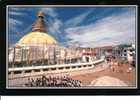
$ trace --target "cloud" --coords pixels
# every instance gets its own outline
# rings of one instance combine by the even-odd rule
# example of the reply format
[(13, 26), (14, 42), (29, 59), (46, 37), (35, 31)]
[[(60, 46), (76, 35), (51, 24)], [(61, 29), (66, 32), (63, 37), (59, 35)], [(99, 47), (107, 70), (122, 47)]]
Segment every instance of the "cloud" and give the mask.
[[(23, 25), (23, 21), (19, 19), (18, 19), (19, 15), (21, 17), (27, 14), (21, 11), (22, 9), (23, 11), (23, 8), (15, 7), (9, 7), (8, 12), (8, 22), (10, 33), (10, 34), (14, 32), (14, 33), (18, 31), (20, 29), (16, 27)], [(16, 17), (15, 18), (15, 16), (16, 16)], [(18, 17), (17, 17), (17, 16), (18, 16)]]
[(47, 15), (54, 17), (57, 17), (58, 16), (54, 9), (55, 8), (41, 8), (40, 11), (42, 11)]
[(18, 11), (22, 9), (23, 10), (27, 9), (28, 8), (17, 7), (13, 6), (15, 7), (8, 7), (8, 9), (14, 11)]
[(52, 33), (56, 33), (54, 32), (61, 33), (60, 28), (62, 26), (62, 22), (58, 19), (54, 19), (53, 24), (52, 22), (50, 26), (49, 24), (49, 31)]
[(11, 11), (10, 10), (9, 15), (21, 16), (25, 15), (25, 13), (13, 11)]
[(10, 18), (9, 21), (10, 25), (22, 25), (23, 23), (21, 21), (14, 19)]
[(73, 27), (68, 28), (65, 30), (67, 34), (67, 38), (68, 38), (71, 40), (67, 43), (70, 44), (79, 43), (81, 46), (86, 47), (95, 47), (99, 46), (114, 45), (123, 43), (127, 43), (134, 42), (135, 38), (135, 13), (133, 9), (132, 11), (128, 11), (124, 13), (114, 14), (110, 16), (103, 18), (99, 20), (95, 23), (90, 24), (90, 25), (83, 26)]
[(76, 26), (82, 22), (93, 10), (94, 9), (90, 10), (75, 17), (70, 19), (69, 20), (65, 22), (65, 26), (67, 27)]
[(50, 34), (51, 34), (58, 40), (60, 40), (61, 37), (62, 39), (61, 34), (61, 29), (63, 25), (62, 21), (57, 17), (59, 17), (57, 12), (56, 12), (55, 8), (41, 8), (40, 11), (43, 11), (47, 16), (48, 14), (47, 22), (46, 20), (48, 30)]
[(13, 18), (9, 18), (8, 20), (10, 31), (17, 32), (18, 30), (17, 26), (22, 25), (23, 25), (23, 22), (19, 20)]

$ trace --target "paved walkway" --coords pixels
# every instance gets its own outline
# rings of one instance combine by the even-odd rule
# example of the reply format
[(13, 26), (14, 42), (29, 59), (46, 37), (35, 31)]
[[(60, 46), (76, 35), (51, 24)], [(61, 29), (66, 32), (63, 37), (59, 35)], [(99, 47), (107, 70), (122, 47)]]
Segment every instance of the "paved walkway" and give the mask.
[(94, 80), (93, 80), (89, 86), (128, 86), (125, 82), (117, 78), (109, 76), (103, 76), (98, 78)]

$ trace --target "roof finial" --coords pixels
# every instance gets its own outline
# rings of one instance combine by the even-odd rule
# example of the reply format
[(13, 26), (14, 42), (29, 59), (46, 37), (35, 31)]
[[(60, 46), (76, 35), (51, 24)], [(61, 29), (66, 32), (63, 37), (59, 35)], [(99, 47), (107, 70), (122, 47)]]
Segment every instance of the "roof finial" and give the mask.
[(32, 27), (32, 31), (46, 32), (46, 25), (44, 19), (45, 14), (41, 11), (37, 13), (38, 18), (35, 23), (34, 23)]
[(39, 17), (44, 17), (45, 14), (41, 11), (39, 11), (37, 15)]

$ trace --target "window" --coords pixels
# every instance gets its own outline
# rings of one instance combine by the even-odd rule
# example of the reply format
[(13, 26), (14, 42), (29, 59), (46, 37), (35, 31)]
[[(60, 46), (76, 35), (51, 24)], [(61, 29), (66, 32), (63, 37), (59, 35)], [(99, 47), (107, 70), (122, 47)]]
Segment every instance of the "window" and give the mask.
[(72, 66), (72, 68), (76, 68), (76, 66)]
[(66, 69), (70, 69), (70, 67), (66, 67)]
[(91, 67), (91, 65), (88, 65), (88, 67)]
[(87, 67), (85, 64), (84, 67)]
[(48, 71), (50, 69), (43, 69), (43, 71)]
[(62, 70), (63, 68), (64, 67), (60, 67), (59, 70)]
[(125, 53), (127, 50), (124, 50)]
[(131, 52), (134, 50), (130, 49), (130, 53)]
[(21, 74), (21, 71), (15, 71), (14, 74)]
[(36, 72), (40, 72), (40, 70), (38, 69), (33, 70)]
[(24, 72), (26, 73), (31, 73), (31, 70), (27, 70), (27, 71)]
[(78, 68), (81, 68), (81, 66), (78, 66)]
[(51, 68), (51, 70), (56, 70), (56, 68)]
[(124, 54), (124, 56), (127, 56), (127, 54)]

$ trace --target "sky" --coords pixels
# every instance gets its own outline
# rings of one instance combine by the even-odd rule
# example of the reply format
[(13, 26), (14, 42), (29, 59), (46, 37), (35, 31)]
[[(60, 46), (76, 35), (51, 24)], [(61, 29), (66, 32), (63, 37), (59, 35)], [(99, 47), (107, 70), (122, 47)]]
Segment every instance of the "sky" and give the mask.
[(55, 38), (60, 44), (64, 46), (91, 47), (97, 47), (114, 45), (123, 44), (127, 44), (134, 43), (135, 41), (135, 32), (136, 25), (135, 27), (136, 17), (136, 11), (135, 7), (131, 6), (132, 7), (48, 7), (44, 6), (36, 7), (15, 7), (11, 6), (13, 7), (8, 7), (8, 23), (9, 27), (8, 32), (8, 40), (10, 45), (14, 44), (20, 40), (20, 38), (27, 34), (31, 31), (31, 27), (37, 18), (37, 16), (36, 16), (39, 11), (43, 11), (45, 14), (45, 21), (47, 25), (47, 30), (48, 30), (47, 34), (49, 34)]

